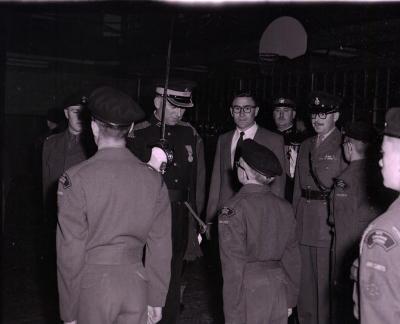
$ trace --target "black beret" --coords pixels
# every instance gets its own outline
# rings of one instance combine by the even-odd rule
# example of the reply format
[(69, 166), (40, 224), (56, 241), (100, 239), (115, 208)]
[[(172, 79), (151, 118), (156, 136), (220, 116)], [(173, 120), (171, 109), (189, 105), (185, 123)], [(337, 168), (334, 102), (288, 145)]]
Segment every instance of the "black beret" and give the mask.
[(389, 109), (386, 113), (385, 118), (385, 124), (384, 135), (390, 136), (393, 137), (400, 138), (400, 107), (394, 107)]
[(63, 108), (65, 109), (72, 106), (76, 106), (83, 105), (87, 104), (88, 99), (87, 98), (83, 92), (79, 91), (74, 93), (73, 93), (66, 97), (63, 102)]
[(46, 115), (46, 119), (50, 121), (55, 123), (59, 123), (63, 121), (65, 117), (63, 111), (57, 108), (51, 108), (47, 111)]
[(356, 122), (349, 123), (345, 126), (344, 131), (344, 135), (347, 137), (355, 139), (364, 142), (368, 143), (372, 142), (376, 139), (376, 135), (377, 135), (373, 126), (363, 121), (354, 121)]
[(263, 175), (270, 177), (282, 174), (282, 168), (278, 159), (274, 153), (266, 147), (258, 143), (251, 139), (245, 139), (240, 147), (241, 156), (248, 165), (253, 169)]
[[(190, 108), (194, 106), (192, 99), (192, 90), (195, 85), (195, 83), (191, 81), (185, 80), (171, 79), (168, 83), (167, 94), (167, 98), (168, 102), (174, 106), (181, 108)], [(158, 95), (163, 96), (164, 93), (165, 81), (161, 82), (159, 80), (156, 84), (155, 90)]]
[(293, 108), (292, 109), (296, 110), (296, 106), (295, 102), (291, 99), (286, 97), (281, 97), (274, 99), (272, 103), (272, 107), (273, 109), (281, 107)]
[(141, 108), (131, 97), (119, 90), (107, 86), (103, 86), (94, 90), (89, 97), (89, 109), (93, 117), (111, 126), (118, 127), (129, 127), (133, 122), (144, 118), (145, 114)]
[(319, 91), (315, 91), (310, 94), (309, 101), (309, 105), (308, 103), (310, 113), (318, 113), (322, 112), (327, 113), (338, 112), (340, 108), (341, 104), (341, 98), (325, 92)]

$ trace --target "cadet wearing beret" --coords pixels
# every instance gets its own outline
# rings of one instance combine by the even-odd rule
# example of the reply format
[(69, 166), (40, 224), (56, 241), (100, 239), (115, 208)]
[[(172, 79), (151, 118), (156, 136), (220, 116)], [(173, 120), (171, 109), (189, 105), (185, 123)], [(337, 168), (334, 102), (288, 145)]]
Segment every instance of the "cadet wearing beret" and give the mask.
[(323, 92), (315, 92), (310, 95), (309, 109), (312, 125), (317, 135), (307, 139), (300, 146), (295, 177), (293, 204), (295, 211), (300, 241), (300, 248), (302, 259), (302, 268), (301, 285), (298, 306), (299, 323), (304, 324), (316, 324), (329, 323), (329, 267), (331, 236), (328, 221), (328, 201), (329, 193), (333, 186), (334, 180), (346, 166), (342, 153), (341, 146), (342, 139), (341, 132), (334, 126), (339, 117), (340, 98)]
[(64, 171), (71, 167), (85, 160), (93, 154), (96, 149), (91, 137), (86, 134), (83, 121), (81, 115), (87, 100), (82, 93), (78, 92), (71, 95), (66, 98), (63, 103), (65, 116), (68, 121), (68, 128), (61, 133), (57, 133), (46, 138), (43, 145), (42, 158), (42, 177), (43, 199), (46, 214), (50, 219), (52, 223), (56, 221), (55, 217), (57, 209), (56, 200), (57, 181)]
[(273, 100), (272, 105), (272, 113), (276, 128), (276, 132), (284, 137), (285, 149), (285, 167), (286, 175), (285, 198), (290, 202), (292, 202), (293, 195), (294, 177), (295, 170), (297, 159), (297, 157), (301, 142), (307, 137), (306, 133), (297, 129), (296, 124), (296, 113), (297, 105), (291, 98), (285, 97), (280, 97)]
[[(205, 165), (203, 141), (195, 129), (190, 123), (181, 121), (186, 109), (192, 109), (194, 105), (192, 99), (192, 91), (190, 85), (185, 80), (170, 80), (166, 95), (165, 125), (165, 136), (169, 146), (173, 150), (174, 160), (167, 168), (163, 176), (169, 192), (172, 210), (172, 231), (173, 253), (171, 265), (171, 281), (161, 323), (177, 323), (179, 316), (181, 287), (181, 276), (184, 257), (191, 259), (202, 254), (197, 240), (196, 228), (193, 220), (183, 202), (187, 201), (198, 214), (202, 212), (205, 199)], [(154, 105), (156, 109), (149, 119), (135, 126), (133, 135), (128, 140), (127, 147), (145, 163), (150, 160), (152, 146), (158, 142), (160, 138), (162, 108), (164, 89), (160, 84), (155, 89)]]
[[(168, 192), (160, 174), (136, 158), (125, 146), (125, 138), (132, 123), (145, 115), (140, 107), (127, 95), (111, 87), (102, 87), (93, 91), (89, 99), (89, 106), (92, 116), (91, 127), (98, 150), (93, 157), (67, 170), (60, 179), (58, 188), (59, 222), (57, 233), (57, 264), (61, 319), (65, 322), (92, 324), (135, 323), (154, 323), (160, 320), (162, 307), (165, 303), (170, 276), (171, 248), (171, 215)], [(146, 257), (145, 268), (142, 263), (144, 246), (146, 249)]]
[(277, 176), (282, 175), (282, 169), (279, 161), (272, 151), (251, 139), (246, 139), (241, 146), (241, 156), (237, 165), (237, 171), (239, 180), (243, 185), (238, 193), (227, 202), (221, 210), (219, 216), (219, 242), (223, 279), (223, 299), (225, 320), (226, 324), (238, 324), (253, 323), (266, 324), (275, 323), (286, 324), (288, 320), (288, 310), (295, 306), (299, 289), (300, 273), (300, 255), (296, 232), (296, 224), (292, 207), (290, 203), (272, 193), (270, 186)]
[[(364, 232), (360, 246), (359, 288), (360, 300), (360, 324), (372, 324), (379, 323), (392, 324), (399, 323), (400, 297), (399, 293), (400, 279), (400, 198), (397, 198), (384, 214), (375, 219)], [(400, 108), (391, 108), (386, 114), (386, 123), (382, 147), (382, 157), (379, 162), (383, 179), (383, 185), (400, 193)]]
[(373, 192), (382, 188), (376, 181), (370, 161), (373, 160), (370, 153), (376, 139), (376, 134), (372, 126), (363, 121), (357, 121), (346, 125), (344, 130), (343, 151), (346, 159), (349, 163), (348, 167), (336, 177), (332, 197), (332, 205), (335, 227), (335, 249), (334, 278), (336, 297), (335, 314), (337, 323), (351, 323), (356, 322), (353, 316), (352, 293), (353, 286), (349, 276), (352, 263), (358, 254), (358, 248), (362, 233), (371, 221), (379, 214), (377, 203), (372, 196)]

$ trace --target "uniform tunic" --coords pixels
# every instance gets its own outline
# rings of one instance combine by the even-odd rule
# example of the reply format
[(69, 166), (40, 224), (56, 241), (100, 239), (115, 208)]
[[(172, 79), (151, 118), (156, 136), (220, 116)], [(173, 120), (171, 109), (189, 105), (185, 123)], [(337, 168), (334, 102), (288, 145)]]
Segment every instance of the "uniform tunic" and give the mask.
[(387, 211), (372, 222), (364, 232), (360, 248), (359, 290), (360, 292), (360, 318), (361, 324), (374, 324), (378, 323), (393, 324), (400, 323), (400, 225), (400, 198), (397, 198), (392, 204)]
[(334, 180), (346, 166), (342, 155), (341, 142), (341, 133), (336, 127), (320, 145), (316, 147), (317, 136), (306, 139), (301, 145), (298, 157), (296, 170), (293, 201), (297, 223), (302, 259), (302, 276), (298, 307), (299, 320), (301, 324), (326, 324), (329, 320), (329, 249), (331, 240), (330, 229), (328, 222), (328, 205), (324, 199), (309, 199), (302, 194), (306, 191), (319, 192), (319, 189), (310, 172), (310, 157), (313, 170), (318, 180), (324, 187), (329, 188), (333, 187)]
[[(191, 254), (191, 258), (202, 255), (195, 233), (195, 224), (183, 201), (189, 202), (192, 207), (200, 215), (203, 208), (205, 197), (205, 170), (204, 149), (202, 140), (196, 131), (189, 123), (180, 122), (175, 126), (166, 125), (165, 132), (166, 139), (174, 154), (174, 159), (172, 164), (168, 166), (167, 171), (163, 176), (170, 194), (172, 213), (172, 229), (173, 257), (171, 267), (171, 281), (168, 296), (161, 323), (176, 323), (179, 314), (180, 300), (180, 288), (183, 259), (185, 255)], [(160, 121), (154, 115), (147, 121), (136, 125), (133, 138), (128, 139), (127, 147), (144, 162), (149, 161), (151, 154), (151, 146), (159, 142), (161, 125)]]
[[(66, 322), (76, 320), (80, 323), (147, 323), (147, 305), (156, 306), (164, 306), (170, 277), (171, 243), (170, 233), (171, 229), (170, 208), (167, 190), (159, 174), (137, 159), (125, 148), (106, 148), (100, 150), (91, 158), (71, 168), (61, 177), (58, 190), (59, 224), (57, 231), (57, 261), (61, 319)], [(143, 246), (146, 246), (146, 268), (142, 264)]]
[(276, 196), (270, 191), (270, 187), (253, 184), (246, 184), (240, 190), (225, 206), (219, 216), (219, 235), (222, 270), (224, 284), (223, 289), (225, 324), (264, 323), (287, 323), (287, 308), (296, 306), (300, 277), (300, 257), (298, 243), (295, 232), (296, 228), (292, 207), (288, 202)]
[(358, 255), (358, 249), (362, 234), (365, 229), (372, 220), (377, 217), (379, 213), (373, 202), (369, 192), (368, 179), (373, 177), (367, 173), (369, 170), (366, 159), (352, 161), (349, 165), (336, 179), (333, 194), (333, 198), (332, 202), (335, 221), (335, 265), (334, 277), (337, 296), (337, 307), (336, 316), (341, 319), (341, 322), (350, 321), (353, 317), (352, 288), (352, 283), (349, 278), (351, 265)]
[(89, 141), (79, 135), (73, 135), (67, 128), (65, 131), (51, 136), (44, 141), (42, 155), (42, 179), (43, 197), (44, 205), (48, 214), (56, 213), (56, 195), (58, 179), (67, 169), (85, 160), (94, 153), (94, 149)]

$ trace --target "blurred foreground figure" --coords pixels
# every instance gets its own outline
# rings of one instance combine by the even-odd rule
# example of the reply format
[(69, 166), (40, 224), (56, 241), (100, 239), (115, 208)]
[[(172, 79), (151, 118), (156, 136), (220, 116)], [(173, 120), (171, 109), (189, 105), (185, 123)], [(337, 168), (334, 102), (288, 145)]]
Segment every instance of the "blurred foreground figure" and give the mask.
[(299, 290), (300, 274), (300, 255), (298, 243), (296, 236), (296, 225), (291, 204), (274, 194), (271, 190), (270, 186), (277, 176), (282, 175), (282, 169), (279, 161), (272, 151), (250, 139), (245, 139), (241, 147), (241, 156), (237, 164), (237, 171), (239, 180), (243, 185), (239, 192), (226, 203), (219, 215), (219, 241), (223, 281), (223, 296), (225, 324), (235, 324), (255, 323), (262, 324), (286, 324), (291, 310), (296, 304)]
[[(89, 98), (89, 106), (92, 116), (91, 127), (98, 150), (94, 156), (66, 171), (60, 179), (58, 188), (59, 222), (57, 233), (57, 261), (61, 319), (66, 323), (91, 324), (139, 324), (155, 323), (161, 319), (170, 277), (171, 247), (171, 213), (167, 189), (161, 176), (152, 168), (140, 161), (125, 148), (125, 138), (133, 122), (143, 117), (144, 113), (138, 105), (127, 95), (110, 87), (102, 87), (95, 90)], [(146, 249), (145, 267), (142, 263), (144, 246)]]
[[(378, 323), (393, 324), (400, 322), (400, 296), (399, 292), (400, 282), (400, 201), (398, 197), (390, 206), (387, 211), (371, 223), (365, 231), (362, 238), (360, 249), (358, 288), (360, 305), (359, 312), (355, 312), (360, 318), (361, 324), (374, 324)], [(382, 157), (379, 162), (383, 179), (384, 186), (400, 193), (400, 108), (391, 108), (386, 114), (386, 123), (382, 148)]]

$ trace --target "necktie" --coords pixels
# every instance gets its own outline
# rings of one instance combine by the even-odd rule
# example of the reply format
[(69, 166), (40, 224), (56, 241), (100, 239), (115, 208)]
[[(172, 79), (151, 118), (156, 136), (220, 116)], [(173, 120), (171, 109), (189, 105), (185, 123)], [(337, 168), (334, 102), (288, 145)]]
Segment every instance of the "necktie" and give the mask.
[(244, 132), (240, 132), (240, 136), (237, 143), (235, 151), (234, 160), (234, 164), (235, 166), (237, 161), (238, 163), (240, 156), (240, 146), (242, 145), (243, 141), (243, 137), (245, 133)]
[(319, 146), (322, 142), (322, 136), (318, 135), (317, 134), (316, 143), (315, 141), (315, 146), (316, 148), (319, 147)]

